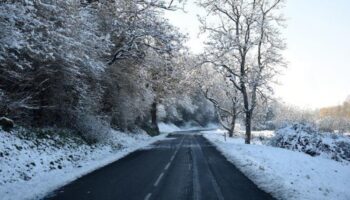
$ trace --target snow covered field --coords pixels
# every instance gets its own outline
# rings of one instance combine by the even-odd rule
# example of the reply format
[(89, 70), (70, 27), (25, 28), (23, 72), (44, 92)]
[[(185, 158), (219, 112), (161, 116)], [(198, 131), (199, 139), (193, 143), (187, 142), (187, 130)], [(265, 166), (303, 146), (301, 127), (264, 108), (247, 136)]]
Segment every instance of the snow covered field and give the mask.
[[(218, 148), (227, 159), (233, 163), (254, 182), (262, 189), (270, 193), (275, 197), (279, 199), (298, 200), (346, 200), (350, 199), (350, 191), (349, 187), (350, 179), (350, 163), (346, 161), (342, 162), (338, 162), (333, 160), (322, 157), (311, 157), (310, 155), (300, 152), (264, 145), (260, 140), (254, 139), (251, 145), (245, 145), (242, 137), (224, 139), (222, 130), (214, 131), (203, 131), (205, 137)], [(254, 132), (255, 138), (260, 138), (256, 136), (259, 132)], [(265, 133), (260, 134), (265, 135)]]
[(40, 134), (40, 137), (36, 136), (30, 136), (26, 133), (19, 131), (9, 133), (0, 130), (0, 195), (2, 200), (33, 199), (41, 198), (50, 192), (86, 174), (115, 161), (136, 150), (165, 137), (165, 134), (155, 137), (151, 137), (145, 134), (128, 134), (112, 130), (112, 137), (109, 144), (103, 144), (89, 145), (78, 138), (65, 138), (56, 134)]

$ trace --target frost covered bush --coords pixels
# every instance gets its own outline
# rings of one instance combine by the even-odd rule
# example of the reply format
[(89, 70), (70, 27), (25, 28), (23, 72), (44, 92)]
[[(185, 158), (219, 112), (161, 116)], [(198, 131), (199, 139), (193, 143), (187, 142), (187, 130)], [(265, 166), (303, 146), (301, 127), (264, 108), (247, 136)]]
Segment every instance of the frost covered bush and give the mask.
[(108, 138), (111, 129), (108, 123), (105, 121), (93, 115), (91, 115), (82, 113), (76, 117), (76, 122), (74, 126), (74, 129), (79, 131), (81, 136), (87, 141), (90, 143), (92, 143), (105, 142)]
[(147, 138), (147, 134), (145, 132), (138, 128), (133, 129), (132, 134), (129, 132), (121, 132), (113, 129), (107, 121), (108, 120), (89, 114), (84, 114), (82, 113), (76, 117), (76, 121), (74, 129), (79, 131), (79, 136), (86, 142), (91, 145), (105, 145), (109, 146), (114, 149), (119, 149), (123, 147), (128, 145), (128, 141), (124, 141), (124, 138), (132, 137), (136, 139), (143, 139)]
[(313, 126), (309, 124), (296, 123), (292, 125), (287, 126), (276, 131), (276, 136), (270, 140), (270, 145), (277, 147), (285, 148), (291, 150), (303, 152), (312, 156), (320, 156), (332, 159), (338, 161), (350, 161), (350, 138), (342, 135), (329, 133), (321, 133)]

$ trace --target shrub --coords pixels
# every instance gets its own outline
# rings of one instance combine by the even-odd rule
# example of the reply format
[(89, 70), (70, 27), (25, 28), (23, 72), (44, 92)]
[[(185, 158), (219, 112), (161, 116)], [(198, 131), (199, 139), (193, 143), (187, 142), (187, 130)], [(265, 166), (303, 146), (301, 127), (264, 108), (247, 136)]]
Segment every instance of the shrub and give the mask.
[(292, 125), (287, 126), (276, 131), (276, 136), (270, 140), (270, 145), (277, 147), (284, 148), (296, 151), (303, 152), (312, 156), (321, 156), (332, 159), (338, 161), (350, 161), (350, 138), (346, 136), (338, 134), (328, 133), (321, 133), (313, 126), (309, 124), (296, 123)]

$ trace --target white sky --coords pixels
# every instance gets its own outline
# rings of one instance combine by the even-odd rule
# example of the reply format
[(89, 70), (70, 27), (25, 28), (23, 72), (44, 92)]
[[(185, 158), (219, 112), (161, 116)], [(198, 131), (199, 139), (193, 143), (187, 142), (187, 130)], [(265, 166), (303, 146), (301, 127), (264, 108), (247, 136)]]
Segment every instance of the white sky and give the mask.
[[(288, 0), (284, 12), (287, 19), (287, 28), (283, 31), (288, 47), (284, 53), (285, 57), (288, 62), (288, 67), (279, 80), (281, 85), (275, 87), (275, 95), (285, 102), (294, 105), (305, 108), (315, 108), (334, 105), (341, 104), (350, 93), (350, 0)], [(171, 23), (180, 28), (181, 31), (189, 34), (190, 40), (186, 43), (193, 53), (200, 53), (203, 49), (204, 36), (198, 38), (199, 28), (199, 23), (197, 19), (198, 14), (204, 15), (204, 12), (193, 3), (193, 0), (188, 0), (186, 7), (187, 13), (179, 11), (166, 13)]]

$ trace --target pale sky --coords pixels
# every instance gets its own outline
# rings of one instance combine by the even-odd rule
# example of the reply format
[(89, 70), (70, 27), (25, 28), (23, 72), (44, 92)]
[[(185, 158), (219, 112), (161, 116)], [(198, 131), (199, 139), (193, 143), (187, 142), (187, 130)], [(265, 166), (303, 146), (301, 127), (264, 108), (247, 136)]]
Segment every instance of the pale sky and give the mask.
[[(285, 57), (288, 62), (288, 68), (282, 72), (285, 74), (279, 78), (281, 85), (275, 87), (275, 95), (285, 102), (297, 106), (304, 108), (315, 108), (334, 105), (341, 104), (350, 93), (350, 0), (288, 0), (284, 12), (287, 19), (287, 27), (283, 32), (283, 36), (286, 40), (288, 48), (284, 53)], [(187, 14), (179, 11), (166, 14), (172, 24), (180, 28), (182, 32), (188, 33), (190, 38), (187, 45), (193, 53), (200, 53), (203, 49), (204, 36), (198, 38), (199, 28), (199, 23), (197, 19), (198, 14), (205, 13), (193, 3), (193, 0), (188, 0), (186, 7)]]

